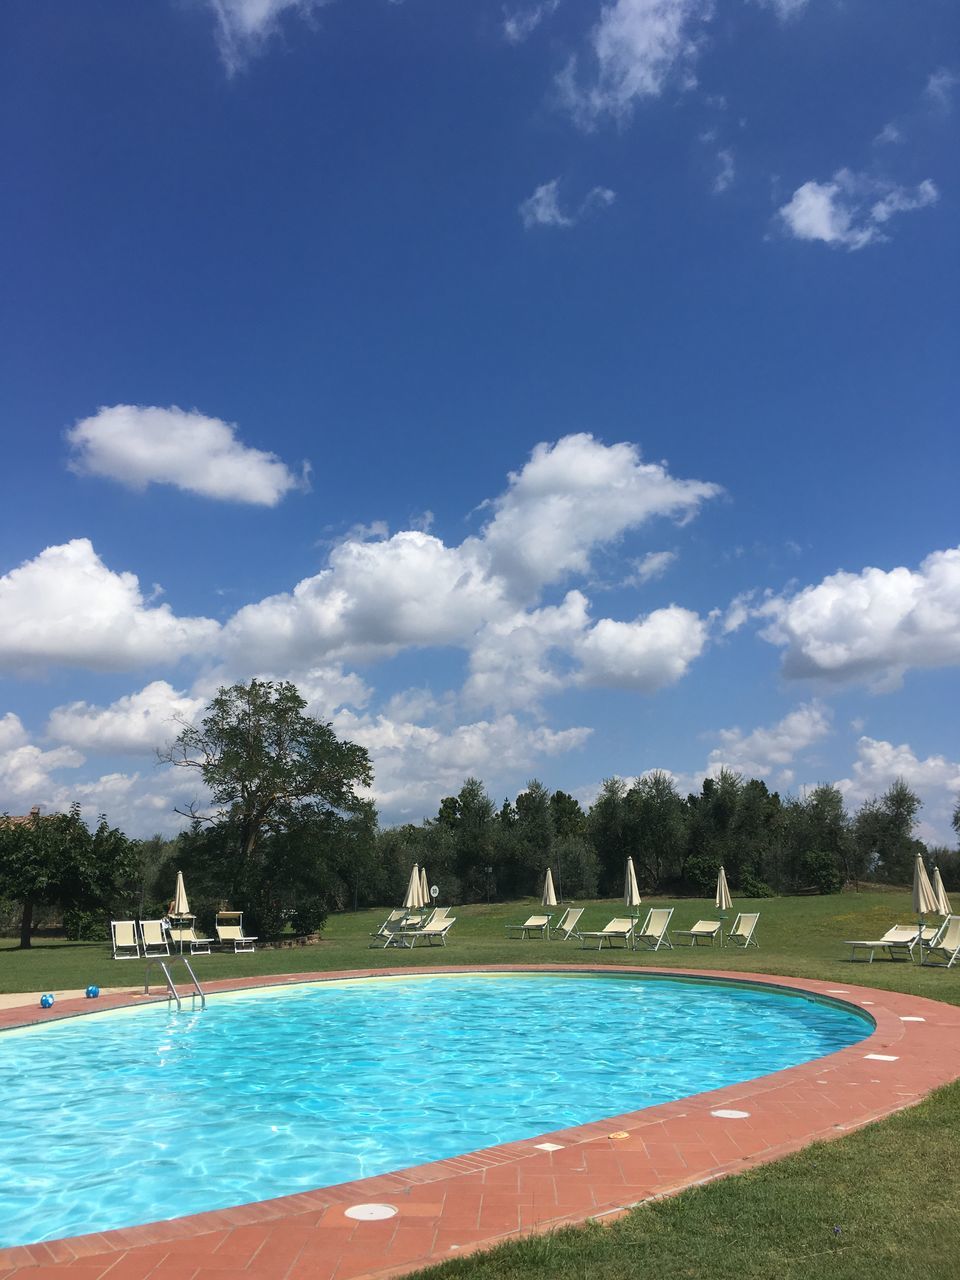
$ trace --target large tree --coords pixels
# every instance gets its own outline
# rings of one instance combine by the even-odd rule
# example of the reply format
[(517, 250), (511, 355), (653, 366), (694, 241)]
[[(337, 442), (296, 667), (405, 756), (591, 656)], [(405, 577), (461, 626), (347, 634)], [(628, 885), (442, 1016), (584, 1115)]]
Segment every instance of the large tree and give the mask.
[(20, 946), (27, 949), (31, 946), (34, 912), (37, 906), (60, 906), (67, 912), (103, 910), (105, 918), (113, 899), (135, 870), (137, 846), (101, 816), (97, 828), (91, 833), (81, 816), (79, 805), (75, 804), (65, 813), (42, 815), (37, 811), (25, 820), (0, 819), (0, 880), (8, 896), (22, 904)]
[(201, 816), (197, 805), (190, 810), (196, 824), (193, 836), (194, 851), (206, 862), (216, 861), (227, 879), (221, 890), (269, 915), (264, 895), (276, 902), (276, 872), (281, 868), (287, 886), (302, 878), (307, 892), (316, 893), (316, 865), (322, 852), (350, 817), (360, 815), (365, 804), (355, 789), (372, 783), (372, 768), (364, 747), (337, 739), (330, 725), (306, 714), (306, 702), (292, 683), (254, 680), (219, 689), (199, 725), (184, 724), (175, 743), (159, 754), (161, 761), (196, 772), (217, 807), (213, 813)]

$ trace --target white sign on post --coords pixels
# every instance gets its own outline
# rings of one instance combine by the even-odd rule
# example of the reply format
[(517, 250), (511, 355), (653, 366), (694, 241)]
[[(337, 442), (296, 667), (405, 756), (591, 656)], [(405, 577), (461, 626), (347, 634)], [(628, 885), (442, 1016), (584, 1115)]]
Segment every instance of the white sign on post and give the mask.
[(436, 899), (439, 893), (438, 885), (434, 885), (430, 887), (430, 894), (431, 898)]

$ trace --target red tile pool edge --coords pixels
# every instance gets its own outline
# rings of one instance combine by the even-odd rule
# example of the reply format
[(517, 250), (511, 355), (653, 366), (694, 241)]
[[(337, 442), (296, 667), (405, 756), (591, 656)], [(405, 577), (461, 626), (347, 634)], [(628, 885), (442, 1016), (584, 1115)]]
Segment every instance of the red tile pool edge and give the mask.
[[(309, 1192), (163, 1222), (0, 1251), (0, 1276), (28, 1279), (113, 1280), (212, 1280), (234, 1275), (256, 1280), (353, 1280), (393, 1276), (512, 1238), (594, 1218), (612, 1217), (639, 1203), (778, 1158), (815, 1141), (835, 1137), (916, 1103), (936, 1087), (960, 1078), (960, 1006), (858, 986), (741, 973), (567, 964), (432, 967), (427, 970), (356, 970), (228, 980), (208, 985), (210, 993), (310, 981), (458, 972), (623, 973), (765, 985), (843, 1001), (871, 1015), (876, 1023), (872, 1036), (827, 1058), (675, 1102), (397, 1172)], [(19, 1008), (0, 1011), (0, 1029), (95, 1012), (86, 999), (60, 1002), (52, 1011)], [(370, 1222), (352, 1221), (343, 1213), (351, 1204), (383, 1201), (397, 1208), (394, 1218)], [(98, 1009), (139, 1004), (144, 1000), (118, 994), (97, 1002)], [(738, 1117), (716, 1116), (717, 1112), (747, 1113)]]

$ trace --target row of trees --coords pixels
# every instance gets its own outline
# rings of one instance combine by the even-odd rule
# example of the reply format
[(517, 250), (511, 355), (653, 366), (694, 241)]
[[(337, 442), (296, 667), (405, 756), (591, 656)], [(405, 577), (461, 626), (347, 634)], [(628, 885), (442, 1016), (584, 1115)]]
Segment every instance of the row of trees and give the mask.
[[(373, 781), (366, 750), (337, 739), (330, 726), (307, 715), (305, 701), (292, 684), (255, 681), (219, 690), (199, 725), (184, 723), (176, 742), (160, 756), (163, 763), (194, 772), (215, 802), (212, 813), (189, 812), (191, 827), (175, 840), (130, 841), (103, 818), (91, 831), (76, 807), (66, 814), (0, 822), (0, 894), (21, 903), (21, 945), (29, 946), (35, 907), (60, 905), (68, 929), (78, 937), (110, 917), (162, 914), (173, 889), (177, 868), (183, 869), (201, 922), (223, 904), (244, 909), (251, 929), (263, 937), (276, 936), (288, 921), (301, 934), (319, 930), (329, 910), (399, 901), (413, 861), (426, 865), (449, 902), (505, 899), (538, 893), (547, 866), (552, 867), (559, 891), (567, 898), (619, 895), (626, 858), (632, 855), (642, 887), (651, 892), (710, 893), (722, 863), (734, 892), (747, 897), (776, 893), (832, 892), (867, 879), (906, 884), (917, 852), (934, 855), (949, 889), (960, 887), (960, 857), (946, 848), (928, 852), (915, 835), (920, 800), (901, 779), (850, 815), (838, 788), (822, 784), (803, 796), (782, 798), (761, 781), (726, 771), (704, 781), (699, 792), (682, 797), (668, 774), (654, 772), (629, 785), (619, 778), (608, 779), (588, 811), (565, 791), (550, 792), (538, 779), (498, 808), (479, 779), (467, 778), (457, 795), (444, 798), (433, 820), (380, 830), (374, 806), (358, 792)], [(960, 836), (960, 804), (953, 824)]]

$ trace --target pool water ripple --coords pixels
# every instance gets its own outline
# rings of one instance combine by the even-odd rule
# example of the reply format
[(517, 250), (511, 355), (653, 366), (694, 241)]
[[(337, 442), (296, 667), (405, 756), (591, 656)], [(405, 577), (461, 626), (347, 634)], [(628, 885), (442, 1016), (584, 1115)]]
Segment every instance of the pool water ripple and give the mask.
[(871, 1024), (852, 1011), (773, 991), (706, 983), (581, 975), (434, 976), (309, 984), (214, 997), (203, 1014), (176, 1014), (156, 1005), (0, 1034), (0, 1247), (98, 1231), (260, 1200), (373, 1175), (628, 1112), (748, 1079), (829, 1054), (870, 1035)]

